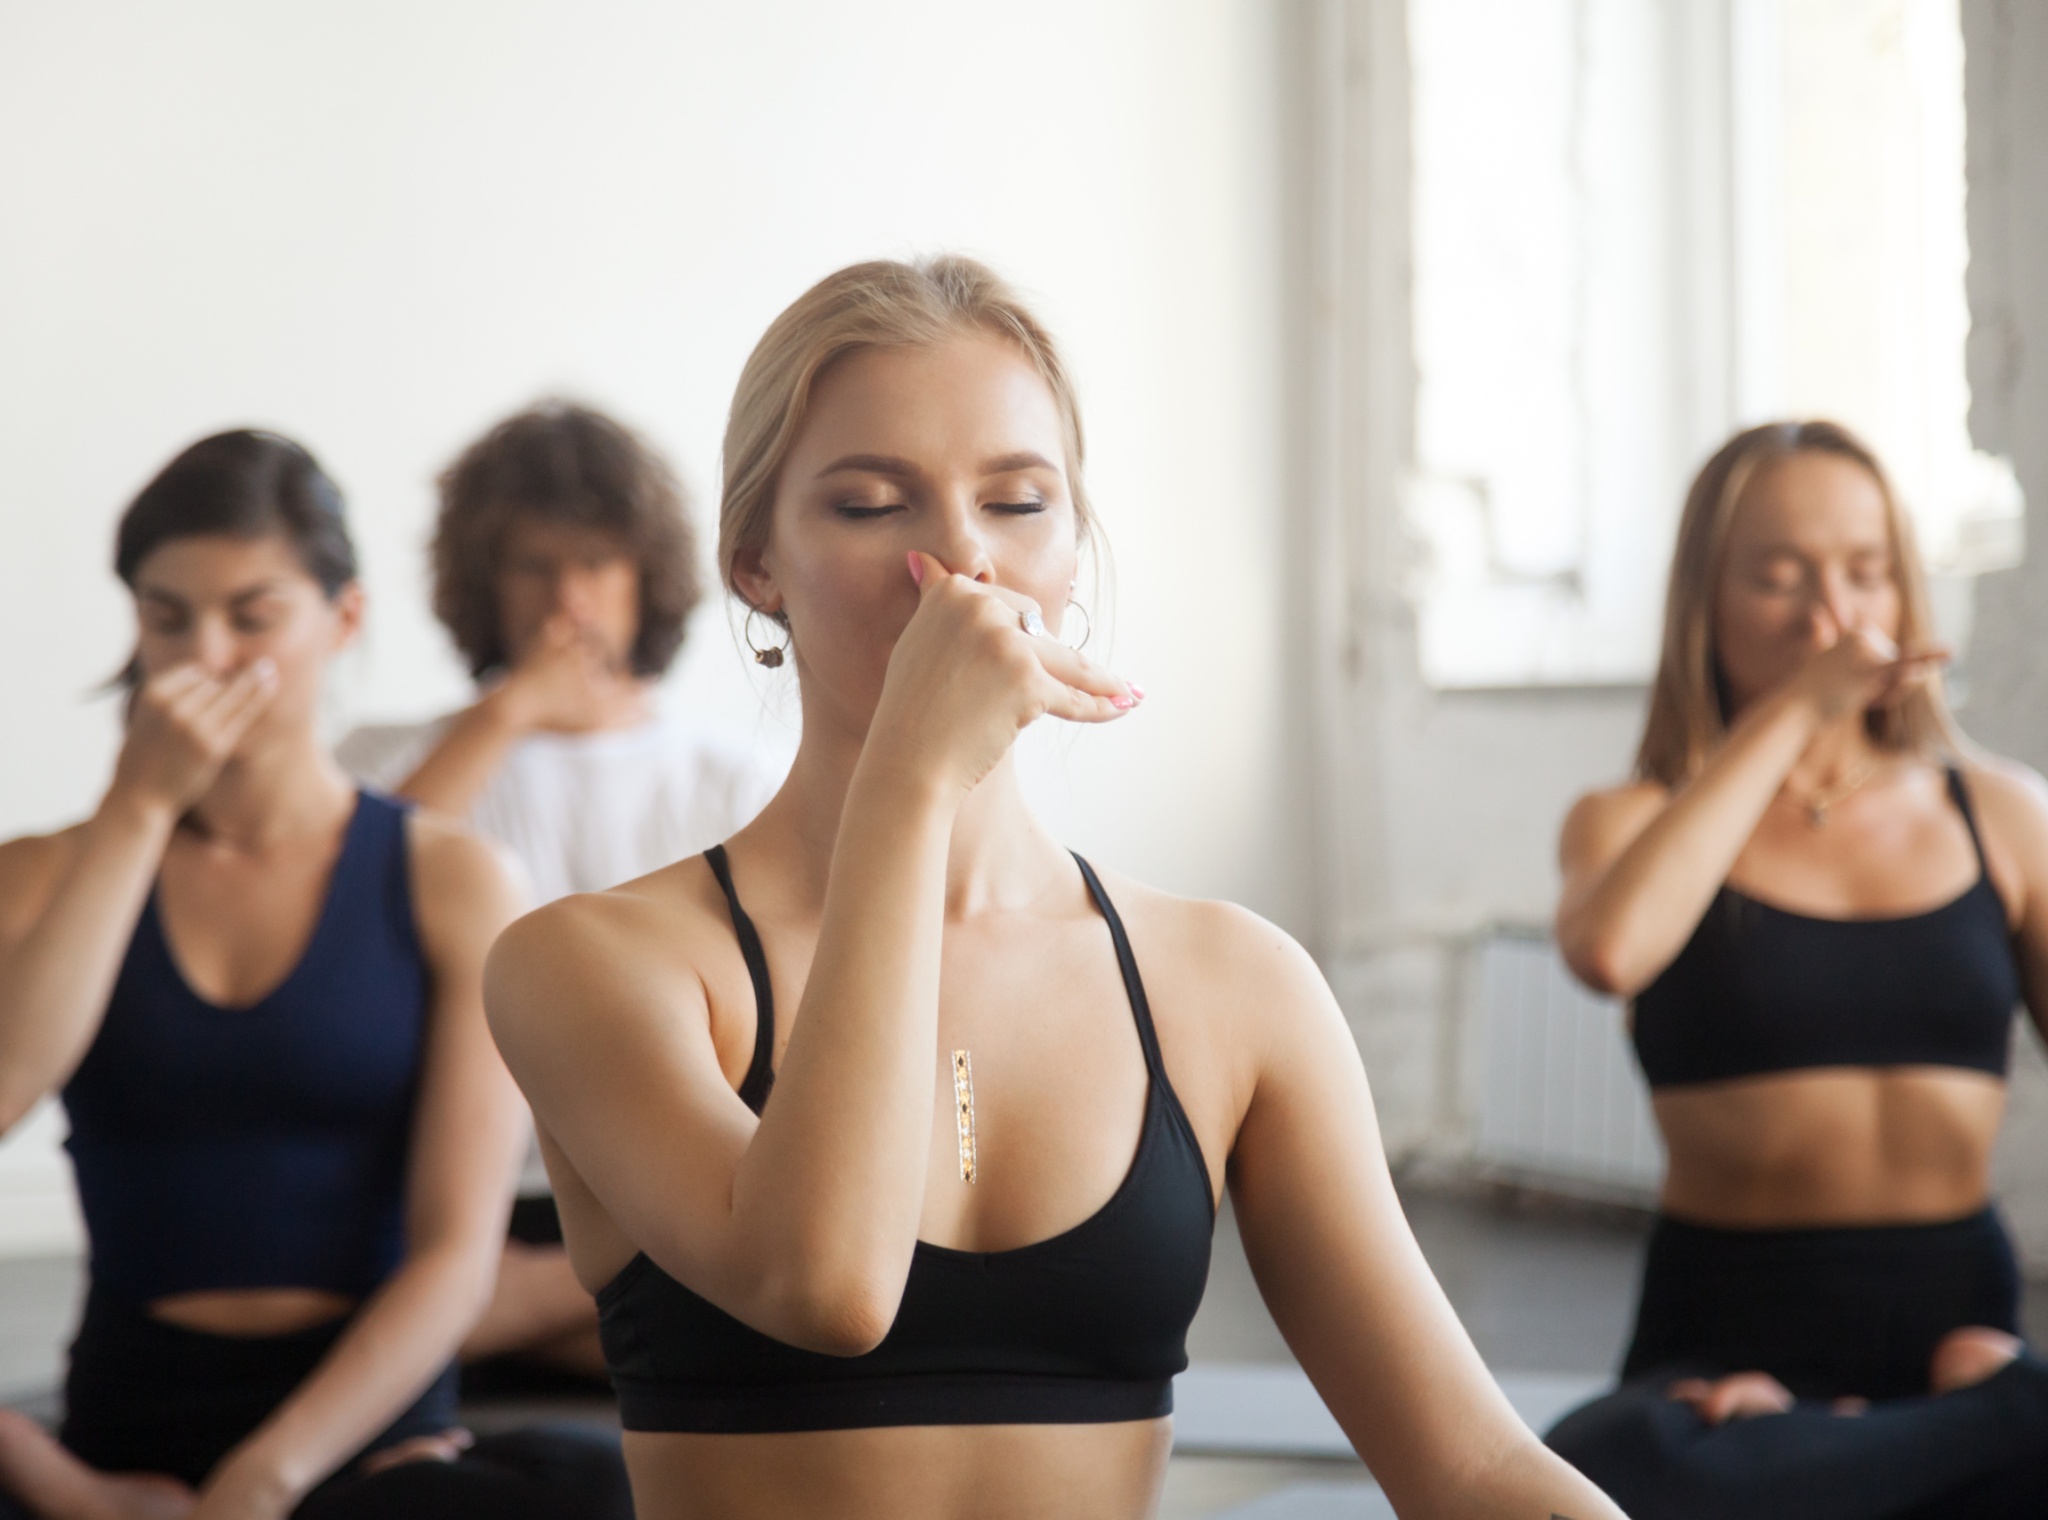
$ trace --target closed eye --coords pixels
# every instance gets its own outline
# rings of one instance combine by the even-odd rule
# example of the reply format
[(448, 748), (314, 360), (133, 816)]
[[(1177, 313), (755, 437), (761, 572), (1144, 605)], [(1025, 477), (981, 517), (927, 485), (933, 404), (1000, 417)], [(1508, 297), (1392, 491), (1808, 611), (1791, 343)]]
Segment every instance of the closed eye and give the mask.
[(1029, 515), (1046, 511), (1046, 502), (1037, 500), (1015, 502), (997, 502), (989, 504), (990, 510), (1011, 515)]
[(836, 513), (845, 519), (859, 521), (872, 520), (903, 510), (901, 503), (869, 504), (845, 502), (835, 506)]

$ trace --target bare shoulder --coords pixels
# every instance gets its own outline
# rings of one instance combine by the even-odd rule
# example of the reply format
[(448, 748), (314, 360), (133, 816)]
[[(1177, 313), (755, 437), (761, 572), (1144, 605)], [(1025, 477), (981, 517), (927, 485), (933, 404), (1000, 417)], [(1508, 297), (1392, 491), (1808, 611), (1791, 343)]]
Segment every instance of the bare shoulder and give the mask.
[(406, 824), (416, 922), (427, 954), (445, 970), (460, 965), (471, 979), (491, 941), (527, 902), (523, 873), (504, 850), (451, 819), (423, 808), (408, 812)]
[(1580, 797), (1567, 814), (1560, 836), (1560, 858), (1569, 870), (1574, 862), (1607, 857), (1625, 848), (1671, 800), (1671, 790), (1662, 783), (1644, 780), (1590, 792)]
[(1126, 923), (1155, 1014), (1164, 1019), (1199, 1020), (1211, 1049), (1221, 1046), (1258, 1063), (1276, 1038), (1317, 1028), (1343, 1027), (1342, 1017), (1322, 972), (1305, 948), (1286, 931), (1251, 910), (1231, 902), (1181, 897), (1105, 872), (1105, 887)]
[(77, 855), (83, 835), (83, 824), (49, 834), (20, 837), (0, 844), (0, 941), (25, 932), (40, 916), (63, 875)]
[(722, 908), (717, 889), (701, 859), (691, 858), (607, 891), (565, 896), (517, 919), (498, 937), (485, 968), (486, 1003), (494, 1029), (531, 1031), (555, 1023), (554, 1014), (567, 1004), (576, 1007), (579, 1020), (603, 1008), (673, 1008), (678, 996), (686, 1003), (704, 1001), (701, 965), (725, 948), (716, 911), (704, 895), (706, 886)]
[(1994, 810), (2017, 821), (2028, 820), (2038, 827), (2048, 827), (2048, 781), (2038, 772), (2020, 762), (1998, 756), (1980, 755), (1961, 767), (1972, 799), (1982, 810)]
[(1961, 767), (1969, 796), (1978, 818), (1989, 862), (2001, 891), (2010, 897), (2018, 885), (2028, 898), (2048, 893), (2048, 784), (2038, 772), (2018, 762), (1994, 756), (1977, 756)]

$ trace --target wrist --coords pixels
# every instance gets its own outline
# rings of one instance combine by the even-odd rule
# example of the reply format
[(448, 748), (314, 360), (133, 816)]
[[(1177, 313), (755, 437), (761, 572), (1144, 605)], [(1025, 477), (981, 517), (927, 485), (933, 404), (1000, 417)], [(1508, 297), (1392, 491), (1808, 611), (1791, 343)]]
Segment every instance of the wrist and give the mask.
[(174, 800), (132, 785), (118, 775), (105, 793), (95, 816), (96, 820), (135, 833), (167, 839), (175, 828), (182, 809)]
[(897, 817), (927, 818), (948, 826), (968, 791), (917, 754), (900, 752), (896, 746), (870, 744), (865, 747), (855, 767), (848, 789), (849, 808), (858, 796), (864, 809), (876, 809)]
[(319, 1475), (304, 1469), (304, 1464), (258, 1440), (231, 1451), (209, 1478), (207, 1487), (231, 1487), (237, 1495), (255, 1503), (261, 1511), (285, 1515), (314, 1487)]

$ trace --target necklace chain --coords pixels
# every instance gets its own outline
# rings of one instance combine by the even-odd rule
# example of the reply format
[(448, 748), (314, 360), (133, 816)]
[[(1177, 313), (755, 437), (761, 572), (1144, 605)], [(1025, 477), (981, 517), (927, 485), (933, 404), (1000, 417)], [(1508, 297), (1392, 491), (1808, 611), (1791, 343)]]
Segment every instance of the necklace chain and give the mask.
[(1802, 797), (1787, 796), (1781, 789), (1779, 799), (1804, 811), (1811, 825), (1817, 828), (1825, 825), (1827, 810), (1846, 799), (1866, 784), (1875, 773), (1877, 766), (1872, 762), (1866, 762), (1845, 779), (1826, 787), (1817, 788)]

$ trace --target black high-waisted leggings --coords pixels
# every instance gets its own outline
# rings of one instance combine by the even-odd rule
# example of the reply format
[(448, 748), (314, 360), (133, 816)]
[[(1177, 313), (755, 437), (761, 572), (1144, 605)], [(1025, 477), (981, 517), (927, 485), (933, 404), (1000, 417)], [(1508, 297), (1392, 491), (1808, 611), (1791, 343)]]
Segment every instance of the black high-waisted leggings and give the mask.
[[(1566, 1415), (1545, 1440), (1639, 1520), (2037, 1520), (2048, 1513), (2048, 1365), (2028, 1354), (1980, 1385), (1939, 1397), (1927, 1396), (1930, 1358), (1938, 1340), (1956, 1327), (1980, 1325), (2016, 1332), (2019, 1279), (2009, 1240), (1990, 1209), (1959, 1222), (1924, 1226), (1734, 1231), (1660, 1219), (1650, 1240), (1635, 1334), (1617, 1391)], [(1768, 1371), (1799, 1398), (1793, 1412), (1710, 1426), (1666, 1393), (1675, 1378)], [(1830, 1401), (1853, 1394), (1875, 1401), (1863, 1416), (1836, 1415)]]
[[(185, 1330), (94, 1289), (71, 1351), (61, 1440), (76, 1456), (103, 1472), (166, 1472), (195, 1486), (311, 1373), (344, 1330), (346, 1322), (277, 1337), (230, 1337)], [(454, 1462), (412, 1461), (366, 1477), (352, 1461), (308, 1496), (295, 1511), (295, 1520), (632, 1520), (630, 1493), (615, 1435), (577, 1426), (556, 1426), (486, 1436)], [(456, 1372), (452, 1367), (364, 1451), (364, 1455), (412, 1437), (443, 1431), (456, 1424)], [(0, 1493), (0, 1520), (22, 1516), (22, 1508)]]

